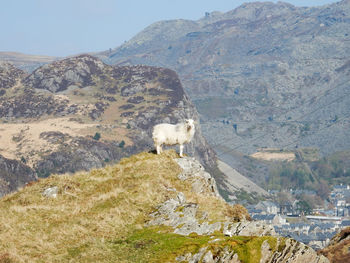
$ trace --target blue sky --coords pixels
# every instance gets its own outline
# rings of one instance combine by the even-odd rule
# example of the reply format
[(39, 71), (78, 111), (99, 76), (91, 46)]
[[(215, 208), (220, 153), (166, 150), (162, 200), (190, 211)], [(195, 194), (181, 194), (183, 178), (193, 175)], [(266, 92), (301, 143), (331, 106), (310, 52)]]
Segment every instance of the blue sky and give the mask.
[[(107, 49), (116, 47), (128, 40), (147, 26), (154, 22), (161, 20), (182, 18), (196, 20), (202, 17), (205, 12), (220, 11), (225, 12), (233, 9), (247, 1), (233, 0), (157, 0), (69, 0), (0, 0), (0, 51), (12, 51), (30, 54), (58, 56), (66, 56), (86, 52), (102, 51)], [(337, 2), (337, 0), (285, 0), (297, 6), (314, 6)]]

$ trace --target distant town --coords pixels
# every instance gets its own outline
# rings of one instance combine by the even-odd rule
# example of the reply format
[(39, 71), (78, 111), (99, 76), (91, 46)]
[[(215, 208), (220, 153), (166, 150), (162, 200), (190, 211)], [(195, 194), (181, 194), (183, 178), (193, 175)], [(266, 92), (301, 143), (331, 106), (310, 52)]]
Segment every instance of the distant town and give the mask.
[[(327, 246), (332, 237), (346, 227), (350, 225), (350, 196), (350, 185), (335, 185), (329, 195), (329, 202), (325, 201), (325, 206), (310, 210), (306, 213), (302, 202), (296, 200), (292, 202), (287, 201), (279, 205), (270, 201), (261, 201), (255, 205), (248, 205), (247, 208), (249, 213), (254, 220), (262, 221), (273, 226), (277, 234), (285, 237), (289, 237), (308, 245), (317, 250), (321, 249)], [(279, 191), (270, 191), (270, 194), (277, 195)], [(300, 191), (306, 190), (291, 190), (291, 192)]]

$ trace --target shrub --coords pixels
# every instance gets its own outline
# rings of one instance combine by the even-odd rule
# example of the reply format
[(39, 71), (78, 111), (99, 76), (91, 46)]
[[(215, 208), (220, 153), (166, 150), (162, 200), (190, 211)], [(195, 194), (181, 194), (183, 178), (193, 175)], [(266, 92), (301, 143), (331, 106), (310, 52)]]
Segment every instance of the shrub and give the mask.
[(93, 139), (97, 141), (101, 138), (101, 134), (97, 132), (96, 132), (94, 136), (93, 135)]
[(119, 145), (120, 148), (124, 148), (125, 144), (125, 142), (126, 141), (122, 140)]
[(25, 158), (22, 156), (21, 158), (21, 162), (26, 163), (27, 162)]

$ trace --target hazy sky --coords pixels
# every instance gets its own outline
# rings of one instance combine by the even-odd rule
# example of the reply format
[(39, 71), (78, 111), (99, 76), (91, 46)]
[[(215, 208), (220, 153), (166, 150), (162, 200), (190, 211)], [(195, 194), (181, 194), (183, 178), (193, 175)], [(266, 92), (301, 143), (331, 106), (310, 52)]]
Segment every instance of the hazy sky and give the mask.
[[(252, 1), (229, 0), (121, 0), (0, 0), (0, 51), (13, 51), (31, 54), (58, 56), (64, 56), (87, 52), (101, 51), (118, 46), (152, 23), (161, 20), (182, 18), (196, 20), (204, 16), (204, 12), (220, 11), (225, 12), (233, 9), (245, 2)], [(336, 2), (339, 0), (285, 0), (297, 6), (315, 6)]]

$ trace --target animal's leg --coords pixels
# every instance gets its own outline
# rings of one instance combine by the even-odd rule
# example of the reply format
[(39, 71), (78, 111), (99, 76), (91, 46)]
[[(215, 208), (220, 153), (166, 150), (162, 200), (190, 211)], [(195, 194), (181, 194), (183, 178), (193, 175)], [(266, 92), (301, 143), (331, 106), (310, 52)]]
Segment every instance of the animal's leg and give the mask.
[(180, 157), (183, 157), (183, 148), (184, 148), (183, 144), (180, 144)]
[(156, 145), (157, 154), (160, 154), (162, 149), (161, 150), (161, 145), (156, 144), (158, 145)]

